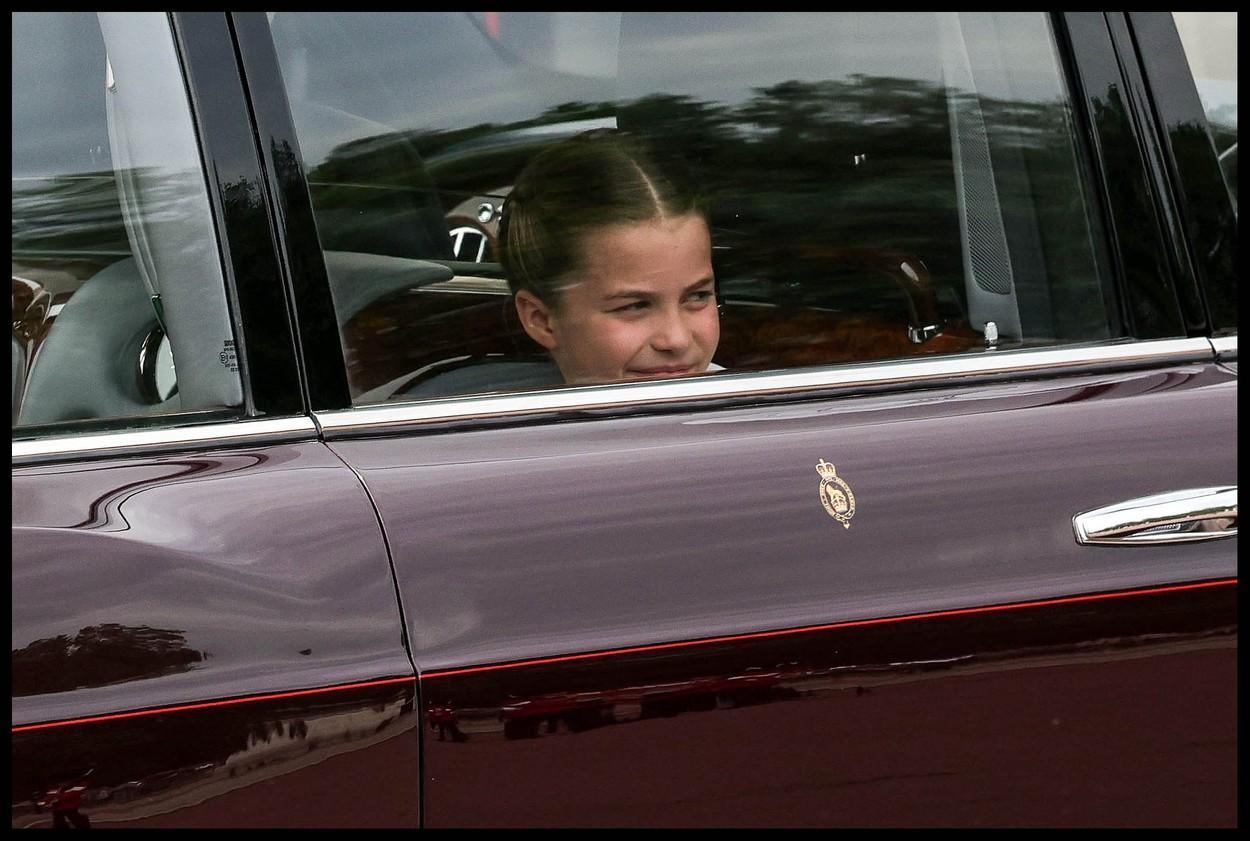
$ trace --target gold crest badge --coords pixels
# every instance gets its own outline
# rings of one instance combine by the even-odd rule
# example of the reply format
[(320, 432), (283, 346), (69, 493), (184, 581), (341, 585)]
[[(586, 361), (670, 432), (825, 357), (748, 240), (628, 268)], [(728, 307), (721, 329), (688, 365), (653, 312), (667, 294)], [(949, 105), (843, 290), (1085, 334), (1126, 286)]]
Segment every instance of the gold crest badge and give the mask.
[(848, 529), (856, 508), (855, 497), (849, 485), (841, 478), (836, 475), (835, 466), (827, 462), (822, 458), (816, 467), (821, 479), (819, 494), (823, 505), (828, 514)]

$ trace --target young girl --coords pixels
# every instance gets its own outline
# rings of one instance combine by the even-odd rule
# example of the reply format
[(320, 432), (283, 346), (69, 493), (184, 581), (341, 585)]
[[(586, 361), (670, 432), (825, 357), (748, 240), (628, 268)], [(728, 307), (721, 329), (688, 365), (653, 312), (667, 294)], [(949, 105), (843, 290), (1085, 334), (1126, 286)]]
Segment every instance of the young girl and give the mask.
[(566, 383), (577, 384), (690, 375), (720, 368), (711, 362), (720, 337), (708, 224), (691, 191), (661, 172), (641, 145), (613, 132), (593, 131), (568, 139), (541, 153), (523, 170), (507, 199), (500, 230), (500, 253), (522, 326), (533, 339), (548, 350)]

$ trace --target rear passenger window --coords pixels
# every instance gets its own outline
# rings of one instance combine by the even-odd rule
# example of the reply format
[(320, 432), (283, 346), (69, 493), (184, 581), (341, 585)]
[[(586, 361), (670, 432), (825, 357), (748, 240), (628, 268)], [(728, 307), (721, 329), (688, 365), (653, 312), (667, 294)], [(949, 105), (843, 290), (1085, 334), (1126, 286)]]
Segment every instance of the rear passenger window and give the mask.
[(190, 413), (235, 414), (242, 403), (242, 390), (224, 284), (201, 161), (168, 17), (162, 13), (52, 13), (13, 13), (12, 204), (13, 423), (25, 434), (37, 427), (64, 431), (66, 424)]
[(520, 172), (543, 150), (589, 131), (608, 130), (645, 142), (659, 163), (682, 171), (697, 184), (710, 235), (721, 335), (709, 370), (758, 371), (1114, 339), (1122, 335), (1068, 90), (1049, 17), (1039, 13), (773, 14), (741, 13), (454, 13), (321, 15), (282, 12), (269, 14), (334, 296), (348, 376), (355, 404), (562, 385), (548, 352), (519, 321), (500, 261), (500, 221)]

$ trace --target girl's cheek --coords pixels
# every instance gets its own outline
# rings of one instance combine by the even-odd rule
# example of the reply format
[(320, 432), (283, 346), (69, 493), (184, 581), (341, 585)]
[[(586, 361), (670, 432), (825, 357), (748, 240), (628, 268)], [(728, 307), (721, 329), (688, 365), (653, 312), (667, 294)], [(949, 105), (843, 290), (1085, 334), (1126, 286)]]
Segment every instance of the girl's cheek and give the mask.
[(632, 356), (647, 346), (650, 333), (643, 325), (630, 325), (630, 329), (623, 329), (616, 334), (611, 341), (612, 345), (617, 348), (619, 353), (624, 356)]

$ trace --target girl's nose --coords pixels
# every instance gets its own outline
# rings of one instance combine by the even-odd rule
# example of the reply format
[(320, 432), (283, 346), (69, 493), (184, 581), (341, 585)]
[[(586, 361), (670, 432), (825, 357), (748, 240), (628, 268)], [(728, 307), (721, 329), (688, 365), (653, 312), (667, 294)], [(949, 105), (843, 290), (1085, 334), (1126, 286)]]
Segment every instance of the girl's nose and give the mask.
[(682, 352), (689, 346), (691, 339), (691, 330), (683, 313), (678, 310), (665, 313), (658, 319), (651, 341), (653, 348), (659, 351), (670, 352)]

